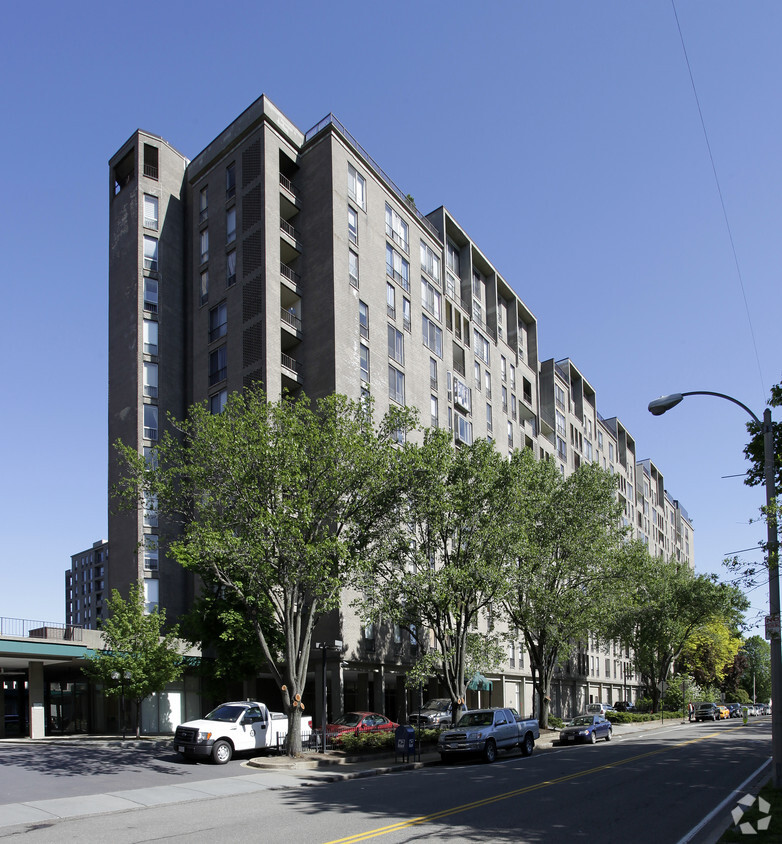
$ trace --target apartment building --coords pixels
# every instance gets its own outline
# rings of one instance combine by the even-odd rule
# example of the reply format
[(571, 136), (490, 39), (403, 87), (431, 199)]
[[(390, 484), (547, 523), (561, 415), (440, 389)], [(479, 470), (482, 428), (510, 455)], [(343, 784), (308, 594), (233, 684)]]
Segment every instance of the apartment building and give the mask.
[(104, 596), (109, 596), (106, 592), (106, 574), (108, 567), (109, 546), (108, 541), (103, 539), (94, 542), (90, 548), (73, 555), (71, 559), (71, 568), (65, 572), (65, 627), (76, 626), (94, 630), (98, 629), (98, 622), (103, 616), (103, 604)]
[[(596, 459), (620, 474), (627, 518), (656, 547), (671, 553), (691, 553), (691, 527), (680, 507), (664, 491), (662, 475), (652, 463), (637, 464), (634, 442), (617, 419), (604, 420), (597, 411), (595, 391), (571, 361), (538, 361), (538, 322), (508, 281), (445, 207), (423, 215), (332, 114), (304, 133), (263, 95), (190, 161), (160, 137), (137, 130), (110, 160), (109, 365), (109, 442), (121, 440), (148, 454), (166, 428), (168, 414), (181, 418), (191, 403), (205, 401), (219, 413), (230, 393), (260, 381), (271, 398), (304, 390), (311, 398), (337, 392), (356, 398), (371, 394), (379, 416), (394, 404), (418, 407), (423, 422), (452, 431), (456, 443), (490, 437), (504, 454), (522, 447), (559, 461), (564, 473)], [(348, 609), (323, 622), (318, 638), (344, 640), (345, 652), (332, 663), (331, 696), (346, 708), (375, 708), (396, 716), (403, 707), (405, 668), (418, 645), (400, 631), (363, 626)], [(167, 558), (154, 500), (135, 513), (109, 512), (111, 565), (107, 567), (106, 586), (123, 590), (130, 582), (143, 581), (148, 606), (163, 606), (175, 618), (189, 607), (197, 590), (192, 578)], [(529, 712), (532, 684), (521, 643), (509, 650), (507, 670), (495, 678), (495, 698)], [(562, 676), (562, 702), (595, 694), (612, 700), (627, 697), (626, 682), (590, 692), (590, 649), (578, 656), (572, 677)], [(117, 480), (116, 462), (110, 452), (109, 487)]]

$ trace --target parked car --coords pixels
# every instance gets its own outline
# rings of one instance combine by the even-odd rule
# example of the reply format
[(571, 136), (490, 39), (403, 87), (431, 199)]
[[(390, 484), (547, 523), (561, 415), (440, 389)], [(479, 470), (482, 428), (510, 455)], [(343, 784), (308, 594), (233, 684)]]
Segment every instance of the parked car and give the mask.
[(705, 702), (697, 705), (694, 715), (696, 722), (708, 720), (715, 721), (720, 719), (720, 713), (717, 704), (710, 702)]
[(598, 738), (604, 738), (609, 742), (612, 737), (612, 723), (602, 715), (587, 715), (578, 716), (567, 723), (560, 733), (559, 742), (563, 744), (580, 741), (588, 742), (595, 744)]
[(619, 701), (614, 704), (615, 711), (624, 712), (631, 712), (635, 711), (635, 706), (632, 702), (628, 701)]
[(586, 705), (584, 712), (587, 715), (600, 715), (605, 716), (610, 712), (616, 711), (614, 706), (612, 704), (600, 702), (594, 702)]
[(730, 718), (738, 718), (742, 717), (742, 705), (739, 703), (733, 703), (727, 704), (730, 714)]
[(342, 737), (351, 733), (356, 735), (369, 732), (383, 732), (394, 731), (399, 725), (380, 713), (368, 712), (349, 712), (332, 722), (327, 724), (327, 734), (332, 741), (339, 743)]
[[(446, 698), (440, 698), (427, 700), (420, 712), (414, 712), (410, 713), (409, 720), (413, 726), (418, 726), (422, 728), (443, 728), (448, 727), (452, 724), (451, 703), (450, 699)], [(462, 705), (462, 711), (466, 711), (466, 706)]]
[(481, 754), (488, 763), (495, 761), (498, 750), (509, 749), (519, 746), (523, 756), (530, 756), (534, 750), (534, 741), (539, 738), (539, 725), (536, 719), (522, 719), (515, 711), (508, 708), (469, 710), (461, 715), (455, 727), (441, 732), (438, 741), (438, 750), (442, 760), (465, 754)]
[(730, 718), (730, 711), (728, 707), (724, 705), (718, 705), (717, 708), (719, 712), (719, 720), (726, 720)]
[(748, 710), (748, 715), (753, 716), (757, 714), (755, 705), (751, 703), (750, 703), (746, 705), (747, 712)]

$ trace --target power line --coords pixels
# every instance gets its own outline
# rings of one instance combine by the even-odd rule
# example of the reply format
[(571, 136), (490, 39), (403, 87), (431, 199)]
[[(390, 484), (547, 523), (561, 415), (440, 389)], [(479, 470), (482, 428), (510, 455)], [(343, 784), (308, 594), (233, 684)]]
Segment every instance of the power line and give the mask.
[(720, 201), (739, 282), (747, 316), (748, 324), (757, 363), (761, 384), (762, 402), (766, 403), (765, 384), (753, 326), (747, 299), (740, 266), (729, 220), (723, 195), (698, 95), (676, 7), (675, 0), (671, 0), (675, 19), (691, 83), (714, 177)]

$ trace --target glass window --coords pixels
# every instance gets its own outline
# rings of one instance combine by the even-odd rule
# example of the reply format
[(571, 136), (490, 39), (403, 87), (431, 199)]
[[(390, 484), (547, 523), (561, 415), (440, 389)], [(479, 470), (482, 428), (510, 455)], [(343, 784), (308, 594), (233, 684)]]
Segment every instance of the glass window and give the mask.
[(475, 355), (481, 359), (486, 364), (490, 364), (490, 349), (489, 342), (477, 331), (473, 332), (475, 338), (474, 347)]
[(144, 235), (143, 240), (144, 259), (143, 264), (145, 270), (158, 271), (158, 239)]
[(430, 358), (430, 388), (434, 390), (438, 390), (438, 371), (437, 362), (435, 358)]
[(460, 253), (458, 248), (449, 240), (446, 244), (446, 268), (458, 278), (460, 277)]
[(143, 423), (144, 429), (144, 438), (154, 440), (158, 440), (158, 407), (153, 405), (144, 404), (144, 419)]
[(467, 419), (457, 412), (458, 413), (454, 413), (454, 433), (457, 440), (469, 445), (472, 444), (473, 439), (472, 432), (472, 423), (467, 420)]
[(357, 253), (352, 250), (349, 250), (349, 276), (351, 285), (358, 288), (359, 284), (359, 257)]
[(209, 257), (209, 234), (208, 229), (204, 229), (200, 235), (200, 262), (203, 263), (207, 261)]
[(486, 406), (486, 419), (487, 429), (490, 433), (493, 429), (493, 424), (492, 409), (491, 404), (487, 403)]
[(144, 227), (156, 230), (158, 229), (158, 198), (147, 194), (144, 194)]
[(501, 355), (500, 361), (501, 377), (502, 381), (507, 381), (507, 362), (505, 357)]
[(439, 428), (439, 420), (438, 397), (434, 395), (430, 395), (430, 420), (432, 428)]
[(440, 286), (440, 267), (441, 261), (439, 256), (422, 240), (420, 246), (421, 269), (425, 272), (434, 280), (438, 287)]
[(226, 286), (230, 286), (236, 282), (236, 251), (232, 250), (226, 254)]
[(143, 350), (145, 354), (158, 355), (158, 325), (157, 321), (144, 319), (143, 322)]
[(226, 211), (226, 243), (233, 243), (236, 239), (236, 208), (232, 207)]
[(441, 295), (430, 282), (422, 277), (421, 283), (422, 307), (427, 311), (433, 315), (436, 319), (441, 320)]
[(213, 414), (218, 414), (222, 412), (225, 407), (227, 400), (227, 389), (223, 389), (210, 397), (210, 412)]
[(158, 313), (158, 280), (145, 277), (144, 280), (144, 310), (151, 313)]
[(406, 252), (409, 252), (408, 229), (408, 225), (395, 210), (386, 204), (385, 208), (386, 234)]
[(348, 195), (362, 210), (366, 210), (366, 183), (364, 177), (350, 164), (348, 164)]
[(227, 310), (226, 303), (224, 301), (210, 310), (209, 317), (209, 342), (212, 342), (224, 336), (227, 331)]
[(359, 301), (359, 314), (360, 336), (365, 339), (369, 339), (369, 312), (368, 305), (362, 301)]
[(401, 365), (404, 365), (404, 337), (402, 333), (395, 328), (395, 326), (388, 324), (388, 353), (391, 358)]
[(144, 590), (145, 612), (147, 614), (154, 612), (159, 607), (159, 580), (150, 578), (144, 578)]
[(208, 217), (208, 186), (206, 186), (201, 189), (199, 197), (199, 223), (206, 221)]
[(358, 216), (356, 210), (349, 206), (348, 207), (348, 227), (349, 239), (351, 243), (358, 245)]
[(387, 243), (386, 248), (386, 263), (387, 275), (402, 286), (405, 291), (409, 291), (410, 287), (409, 282), (409, 262)]
[(157, 497), (153, 495), (148, 495), (144, 497), (143, 518), (143, 524), (148, 527), (158, 527)]
[(501, 395), (502, 407), (503, 411), (507, 414), (508, 410), (508, 395), (507, 388), (503, 385), (501, 388)]
[(227, 350), (225, 345), (209, 353), (209, 385), (212, 386), (227, 377)]
[(393, 285), (387, 283), (387, 313), (391, 318), (395, 318), (395, 289)]
[(486, 394), (487, 398), (491, 398), (491, 374), (487, 369), (484, 374), (485, 374), (485, 386)]
[(410, 300), (403, 296), (403, 328), (410, 333), (411, 329), (411, 305)]
[(363, 382), (370, 383), (370, 351), (368, 347), (362, 343), (360, 346), (360, 362), (361, 378)]
[(435, 353), (438, 357), (442, 358), (442, 330), (431, 320), (426, 315), (422, 315), (422, 328), (423, 342), (426, 347)]
[(146, 361), (143, 361), (143, 394), (151, 398), (158, 398), (158, 364)]
[(207, 269), (200, 273), (200, 301), (201, 305), (205, 304), (208, 300), (209, 294), (209, 271)]
[(157, 570), (159, 563), (159, 543), (158, 536), (151, 534), (144, 535), (144, 568), (148, 570)]
[(235, 196), (236, 177), (235, 172), (235, 163), (231, 163), (226, 169), (226, 199), (229, 199)]
[(389, 390), (389, 398), (398, 403), (403, 405), (405, 401), (405, 389), (404, 382), (405, 378), (404, 374), (391, 365), (388, 366)]
[(477, 389), (481, 390), (482, 381), (481, 368), (480, 362), (476, 360), (474, 363), (474, 375)]

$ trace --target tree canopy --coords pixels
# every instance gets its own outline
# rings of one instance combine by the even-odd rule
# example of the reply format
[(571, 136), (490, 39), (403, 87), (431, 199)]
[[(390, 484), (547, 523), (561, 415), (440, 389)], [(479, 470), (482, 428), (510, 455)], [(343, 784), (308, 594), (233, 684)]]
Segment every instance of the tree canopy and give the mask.
[(155, 450), (155, 460), (146, 462), (128, 447), (118, 445), (128, 478), (121, 491), (128, 506), (140, 506), (146, 493), (156, 495), (159, 510), (181, 529), (170, 541), (169, 552), (182, 565), (224, 591), (241, 608), (281, 692), (283, 707), (289, 718), (288, 753), (300, 752), (301, 699), (306, 683), (314, 625), (323, 614), (339, 606), (341, 590), (358, 562), (363, 537), (384, 508), (385, 479), (396, 431), (413, 423), (409, 413), (388, 416), (376, 432), (369, 406), (336, 394), (313, 402), (304, 396), (269, 402), (260, 387), (231, 395), (221, 414), (211, 414), (205, 403), (191, 408), (185, 421), (171, 420), (177, 436), (165, 435)]
[(124, 599), (115, 588), (106, 602), (108, 616), (100, 623), (105, 648), (89, 657), (84, 671), (94, 680), (103, 684), (106, 694), (110, 696), (123, 696), (135, 702), (135, 734), (138, 739), (140, 732), (140, 713), (142, 701), (149, 696), (164, 689), (170, 683), (178, 679), (182, 671), (182, 654), (176, 626), (165, 631), (165, 612), (156, 608), (146, 611), (142, 584), (131, 584), (128, 600)]

